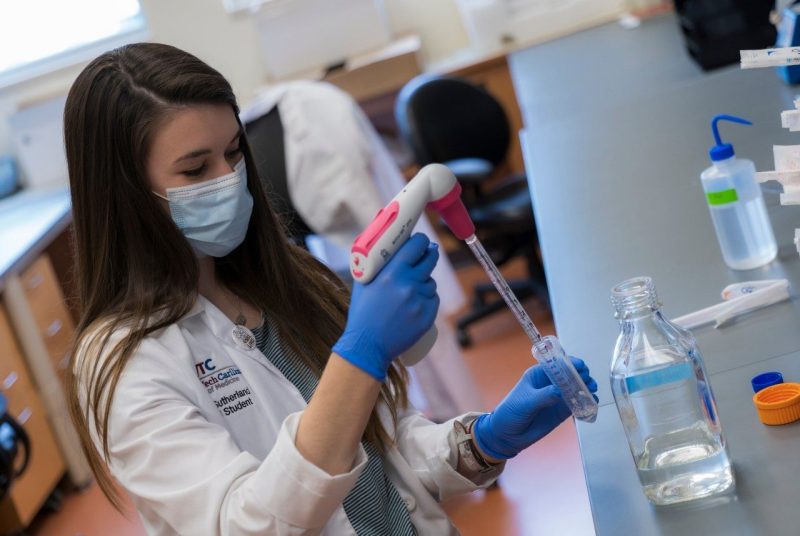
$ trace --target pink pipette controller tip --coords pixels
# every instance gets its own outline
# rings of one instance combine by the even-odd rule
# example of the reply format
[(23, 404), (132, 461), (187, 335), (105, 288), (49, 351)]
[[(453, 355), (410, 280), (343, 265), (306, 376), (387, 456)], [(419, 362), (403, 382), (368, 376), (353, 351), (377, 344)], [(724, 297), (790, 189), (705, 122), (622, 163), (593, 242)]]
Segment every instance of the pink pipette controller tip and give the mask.
[(461, 184), (455, 183), (452, 190), (439, 199), (429, 202), (427, 206), (438, 213), (442, 218), (456, 237), (460, 240), (465, 240), (475, 233), (475, 227), (461, 199)]

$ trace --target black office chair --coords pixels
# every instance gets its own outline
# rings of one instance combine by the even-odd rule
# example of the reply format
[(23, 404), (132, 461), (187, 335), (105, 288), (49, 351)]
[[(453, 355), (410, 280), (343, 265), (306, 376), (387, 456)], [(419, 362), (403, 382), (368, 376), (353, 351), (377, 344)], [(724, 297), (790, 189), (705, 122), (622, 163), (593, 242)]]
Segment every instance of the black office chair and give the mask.
[(314, 233), (293, 206), (289, 193), (285, 154), (284, 131), (278, 107), (276, 105), (267, 113), (245, 124), (245, 129), (253, 154), (255, 165), (272, 207), (280, 216), (286, 226), (289, 239), (295, 244), (305, 248), (305, 238)]
[[(527, 259), (528, 278), (508, 282), (519, 299), (536, 296), (548, 302), (544, 272), (538, 253), (538, 240), (527, 182), (525, 175), (510, 176), (498, 181), (491, 181), (505, 158), (510, 142), (510, 124), (500, 104), (485, 90), (463, 79), (433, 75), (420, 75), (406, 84), (399, 93), (395, 109), (396, 118), (401, 135), (411, 147), (419, 164), (440, 163), (450, 167), (462, 185), (464, 201), (475, 224), (479, 237), (499, 267), (520, 254)], [(475, 286), (472, 310), (457, 321), (458, 338), (464, 347), (472, 342), (466, 330), (469, 325), (505, 308), (505, 303), (498, 297), (490, 302), (485, 299), (495, 291), (490, 283)]]

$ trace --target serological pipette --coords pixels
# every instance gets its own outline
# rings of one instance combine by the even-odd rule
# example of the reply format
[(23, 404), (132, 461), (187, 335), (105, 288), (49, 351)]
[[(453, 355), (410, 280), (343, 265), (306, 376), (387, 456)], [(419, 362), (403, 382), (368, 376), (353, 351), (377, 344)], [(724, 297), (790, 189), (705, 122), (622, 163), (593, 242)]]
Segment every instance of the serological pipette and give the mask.
[(577, 419), (587, 422), (594, 422), (597, 416), (598, 408), (597, 402), (568, 357), (555, 336), (542, 336), (489, 255), (475, 235), (471, 234), (465, 241), (489, 277), (500, 295), (505, 301), (532, 343), (531, 353), (542, 367), (551, 381), (560, 391), (565, 402)]

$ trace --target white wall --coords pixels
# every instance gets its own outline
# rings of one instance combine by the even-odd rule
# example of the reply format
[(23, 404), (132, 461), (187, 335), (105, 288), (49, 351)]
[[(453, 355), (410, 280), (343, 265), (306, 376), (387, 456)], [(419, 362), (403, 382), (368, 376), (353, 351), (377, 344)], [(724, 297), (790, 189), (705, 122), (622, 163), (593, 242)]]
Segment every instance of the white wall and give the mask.
[(421, 36), (423, 44), (423, 56), (426, 61), (435, 61), (443, 59), (470, 44), (457, 7), (455, 0), (384, 0), (391, 28), (395, 34), (410, 33), (417, 33)]
[[(241, 103), (247, 104), (258, 88), (266, 82), (267, 76), (259, 54), (259, 43), (252, 17), (245, 13), (230, 15), (224, 12), (221, 0), (140, 0), (151, 31), (151, 40), (171, 44), (195, 54), (221, 72), (231, 83)], [(425, 61), (434, 62), (444, 59), (468, 45), (469, 40), (455, 0), (384, 0), (391, 29), (394, 34), (417, 33), (421, 35), (423, 46), (422, 54)], [(13, 151), (7, 119), (20, 105), (67, 92), (73, 80), (85, 65), (85, 63), (0, 90), (0, 154)], [(640, 2), (651, 2), (655, 0), (634, 0)]]
[[(225, 13), (220, 0), (140, 0), (151, 31), (151, 40), (168, 43), (191, 52), (210, 64), (230, 80), (241, 99), (249, 99), (253, 91), (263, 81), (264, 73), (257, 51), (257, 41), (251, 21), (247, 17), (239, 16), (231, 17)], [(0, 90), (0, 154), (13, 151), (7, 118), (21, 104), (42, 99), (59, 94), (64, 94), (87, 62)]]
[[(258, 41), (252, 20), (246, 13), (231, 16), (224, 12), (221, 0), (140, 0), (151, 31), (151, 40), (171, 44), (195, 54), (221, 72), (231, 83), (241, 103), (247, 103), (257, 88), (265, 82), (266, 74), (258, 52)], [(387, 13), (394, 33), (418, 32), (423, 36), (423, 55), (430, 60), (445, 57), (469, 43), (453, 0), (385, 0)], [(13, 151), (7, 118), (19, 105), (66, 93), (85, 63), (0, 90), (0, 154)]]

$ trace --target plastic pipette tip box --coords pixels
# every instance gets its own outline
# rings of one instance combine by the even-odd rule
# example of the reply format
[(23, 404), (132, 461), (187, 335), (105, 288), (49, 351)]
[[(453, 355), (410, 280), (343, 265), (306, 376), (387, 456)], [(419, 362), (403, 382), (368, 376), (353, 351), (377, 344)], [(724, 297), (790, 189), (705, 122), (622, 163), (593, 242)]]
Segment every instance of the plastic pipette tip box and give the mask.
[(771, 425), (782, 425), (791, 423), (800, 419), (800, 384), (794, 383), (780, 383), (766, 388), (760, 391), (753, 396), (753, 400), (757, 410), (759, 418), (764, 424)]

